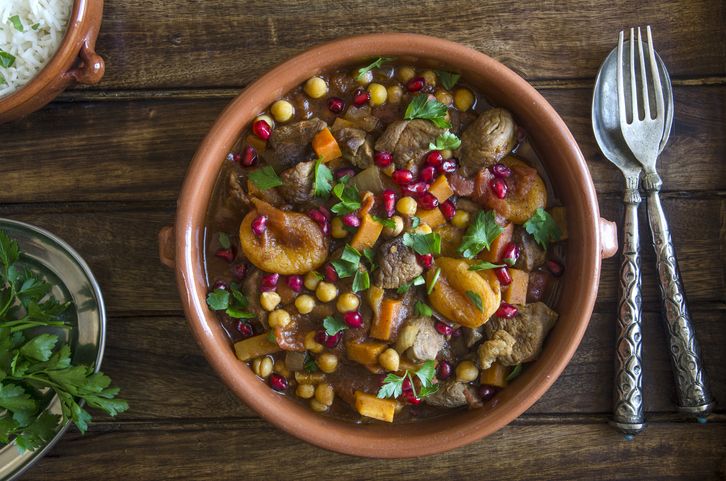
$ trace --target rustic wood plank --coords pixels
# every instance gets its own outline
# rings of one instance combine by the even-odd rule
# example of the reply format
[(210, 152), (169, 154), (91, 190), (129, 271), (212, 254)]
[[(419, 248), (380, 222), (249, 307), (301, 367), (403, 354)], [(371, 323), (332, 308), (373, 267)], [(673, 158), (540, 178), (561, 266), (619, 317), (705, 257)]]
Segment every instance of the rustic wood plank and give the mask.
[(651, 424), (646, 433), (629, 442), (605, 424), (537, 424), (515, 423), (485, 439), (454, 451), (434, 456), (385, 462), (330, 453), (297, 440), (256, 419), (186, 426), (160, 425), (145, 427), (115, 425), (94, 427), (85, 437), (71, 432), (24, 478), (50, 480), (87, 480), (106, 479), (111, 472), (115, 478), (140, 480), (183, 479), (319, 479), (322, 472), (327, 479), (421, 479), (423, 471), (428, 478), (456, 480), (482, 476), (502, 480), (599, 479), (680, 480), (717, 480), (726, 476), (726, 423), (716, 423), (705, 426), (677, 423)]
[(616, 45), (618, 32), (623, 28), (650, 23), (654, 30), (657, 48), (674, 76), (683, 77), (724, 75), (724, 47), (726, 40), (723, 5), (713, 1), (672, 1), (667, 4), (598, 0), (574, 5), (566, 2), (541, 2), (519, 6), (503, 0), (484, 2), (468, 1), (397, 3), (394, 8), (386, 1), (263, 2), (258, 0), (246, 2), (243, 8), (237, 1), (193, 2), (179, 1), (150, 3), (140, 0), (107, 3), (97, 49), (106, 59), (107, 73), (98, 89), (244, 86), (273, 66), (313, 45), (342, 36), (385, 31), (419, 32), (460, 42), (495, 57), (527, 78), (534, 79), (593, 78), (605, 55)]
[[(31, 116), (0, 128), (4, 181), (15, 188), (0, 191), (0, 202), (33, 202), (153, 200), (171, 200), (176, 198), (189, 161), (214, 120), (229, 101), (225, 98), (184, 100), (170, 99), (105, 102), (55, 103)], [(726, 86), (676, 88), (676, 119), (671, 142), (661, 158), (659, 169), (664, 180), (664, 191), (691, 191), (726, 190), (726, 172), (720, 165), (726, 154), (726, 132), (723, 128), (723, 109), (726, 104)], [(603, 158), (596, 145), (590, 122), (591, 89), (569, 89), (565, 90), (543, 90), (543, 94), (561, 114), (581, 146), (599, 193), (604, 194), (622, 192), (623, 182), (620, 173)], [(43, 141), (38, 141), (38, 132), (43, 132)]]

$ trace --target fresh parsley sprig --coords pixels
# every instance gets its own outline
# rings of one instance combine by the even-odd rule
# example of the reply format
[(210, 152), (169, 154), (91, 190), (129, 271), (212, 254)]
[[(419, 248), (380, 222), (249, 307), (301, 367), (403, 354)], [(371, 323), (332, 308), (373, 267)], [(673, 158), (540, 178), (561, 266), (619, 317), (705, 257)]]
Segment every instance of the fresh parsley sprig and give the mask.
[(549, 243), (558, 241), (561, 237), (561, 233), (557, 224), (549, 213), (542, 208), (538, 208), (532, 216), (525, 222), (523, 226), (527, 232), (533, 236), (536, 242), (546, 250)]
[(450, 90), (456, 85), (461, 76), (460, 74), (446, 71), (439, 71), (435, 71), (438, 77), (441, 84), (445, 89)]
[(340, 201), (331, 207), (332, 212), (338, 215), (344, 215), (358, 210), (361, 206), (360, 195), (358, 190), (354, 185), (347, 182), (350, 178), (344, 177), (332, 188), (333, 195)]
[(460, 138), (453, 133), (447, 130), (440, 135), (436, 139), (434, 143), (430, 143), (428, 147), (430, 151), (431, 150), (453, 150), (457, 149), (461, 146), (461, 142)]
[(378, 57), (368, 65), (365, 67), (358, 69), (357, 74), (355, 78), (357, 80), (362, 80), (367, 73), (372, 70), (380, 67), (385, 63), (395, 60), (395, 58), (389, 57)]
[(422, 255), (431, 254), (436, 255), (440, 255), (441, 251), (441, 235), (435, 232), (425, 234), (419, 233), (405, 233), (403, 236), (403, 244), (413, 249), (417, 254)]
[(333, 175), (331, 171), (323, 162), (323, 158), (319, 157), (315, 162), (314, 169), (314, 175), (313, 192), (314, 196), (327, 199), (330, 195), (332, 189)]
[(462, 238), (458, 251), (464, 258), (471, 259), (484, 249), (491, 249), (491, 243), (502, 233), (503, 228), (496, 223), (495, 215), (494, 211), (478, 211), (476, 215)]
[[(403, 385), (405, 380), (409, 379), (414, 396), (418, 398), (424, 398), (438, 391), (438, 385), (433, 382), (435, 377), (435, 365), (433, 360), (429, 360), (422, 364), (417, 370), (412, 372), (407, 370), (400, 376), (390, 373), (384, 378), (384, 382), (376, 396), (381, 399), (390, 398), (397, 398), (401, 396), (403, 392)], [(421, 386), (417, 393), (413, 376), (419, 379)]]
[(430, 98), (425, 94), (417, 94), (411, 101), (407, 107), (404, 116), (405, 120), (422, 119), (426, 119), (431, 121), (435, 125), (440, 128), (447, 129), (453, 127), (447, 119), (446, 121), (446, 115), (448, 111), (448, 107), (434, 98)]
[(249, 178), (258, 189), (263, 190), (267, 190), (284, 184), (272, 167), (268, 165), (253, 172), (249, 175)]
[(232, 318), (237, 319), (250, 319), (258, 317), (255, 314), (246, 310), (249, 306), (249, 302), (242, 292), (239, 290), (240, 286), (236, 283), (232, 283), (228, 289), (218, 288), (207, 294), (207, 303), (210, 309), (217, 311), (223, 311)]

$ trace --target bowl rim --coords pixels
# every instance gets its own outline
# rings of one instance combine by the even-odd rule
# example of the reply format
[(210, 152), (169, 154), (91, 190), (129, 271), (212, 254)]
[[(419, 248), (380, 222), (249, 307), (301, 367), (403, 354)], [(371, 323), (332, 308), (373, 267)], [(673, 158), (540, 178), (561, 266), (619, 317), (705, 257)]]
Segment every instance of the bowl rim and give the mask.
[[(380, 33), (341, 38), (314, 47), (273, 68), (250, 85), (224, 109), (200, 145), (187, 171), (179, 198), (175, 227), (177, 284), (189, 325), (207, 360), (229, 388), (251, 408), (275, 426), (303, 440), (329, 450), (352, 455), (380, 458), (412, 457), (439, 453), (471, 443), (500, 429), (525, 411), (549, 389), (573, 356), (587, 327), (596, 297), (600, 270), (600, 253), (599, 210), (594, 187), (585, 161), (574, 138), (560, 117), (539, 92), (513, 71), (487, 55), (455, 42), (423, 35), (403, 33)], [(212, 191), (225, 155), (232, 147), (244, 125), (270, 103), (310, 76), (330, 68), (377, 56), (416, 57), (454, 66), (459, 70), (485, 71), (493, 85), (501, 85), (524, 96), (529, 108), (536, 112), (526, 115), (544, 123), (559, 157), (569, 163), (561, 176), (578, 199), (575, 235), (579, 236), (577, 244), (567, 249), (576, 251), (583, 262), (567, 270), (566, 277), (576, 271), (579, 276), (572, 297), (579, 300), (565, 306), (572, 332), (557, 336), (557, 356), (551, 348), (510, 386), (491, 401), (487, 410), (472, 410), (416, 423), (389, 425), (352, 423), (321, 416), (295, 402), (275, 393), (259, 380), (244, 363), (239, 362), (231, 349), (219, 349), (225, 335), (215, 315), (206, 306), (206, 284), (203, 255), (206, 232), (204, 222)]]

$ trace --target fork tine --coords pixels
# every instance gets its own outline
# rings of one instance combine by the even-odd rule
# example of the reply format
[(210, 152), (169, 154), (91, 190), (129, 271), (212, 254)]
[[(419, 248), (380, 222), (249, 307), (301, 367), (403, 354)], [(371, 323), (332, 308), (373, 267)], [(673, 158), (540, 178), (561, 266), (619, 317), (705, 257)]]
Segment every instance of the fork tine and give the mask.
[(617, 56), (617, 86), (620, 124), (621, 126), (627, 124), (627, 119), (625, 102), (623, 70), (623, 55), (624, 33), (622, 30), (619, 34), (619, 38)]
[(649, 24), (647, 27), (647, 39), (649, 56), (650, 60), (651, 74), (653, 81), (656, 106), (656, 115), (665, 118), (664, 103), (664, 97), (658, 65), (655, 55), (653, 45), (651, 30)]
[(631, 27), (630, 38), (630, 80), (631, 94), (632, 116), (632, 122), (639, 120), (640, 116), (639, 115), (638, 100), (636, 79), (635, 70), (635, 29)]
[(650, 102), (648, 90), (648, 85), (645, 64), (641, 31), (641, 27), (638, 27), (637, 32), (638, 33), (637, 38), (639, 56), (639, 60), (641, 76), (641, 89), (644, 114), (644, 119), (650, 119)]

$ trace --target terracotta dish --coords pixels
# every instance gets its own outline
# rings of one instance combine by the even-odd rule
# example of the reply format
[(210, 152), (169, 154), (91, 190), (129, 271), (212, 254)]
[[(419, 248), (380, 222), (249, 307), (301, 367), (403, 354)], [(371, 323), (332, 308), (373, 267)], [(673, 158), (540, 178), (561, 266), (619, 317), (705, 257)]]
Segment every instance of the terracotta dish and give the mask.
[[(584, 159), (574, 139), (560, 117), (538, 92), (519, 76), (492, 58), (464, 46), (441, 39), (409, 34), (378, 34), (340, 39), (311, 49), (278, 66), (253, 83), (226, 108), (201, 145), (188, 170), (179, 200), (175, 228), (165, 228), (160, 234), (160, 253), (164, 264), (175, 265), (179, 290), (189, 324), (207, 359), (230, 389), (244, 402), (273, 424), (299, 438), (327, 449), (354, 455), (384, 458), (411, 457), (443, 452), (477, 440), (498, 430), (524, 412), (554, 383), (573, 355), (589, 322), (598, 289), (601, 259), (615, 254), (617, 242), (614, 224), (600, 219), (596, 194)], [(561, 317), (547, 340), (542, 356), (506, 389), (501, 392), (492, 408), (467, 411), (410, 424), (356, 424), (318, 415), (300, 404), (276, 393), (258, 379), (247, 366), (236, 358), (229, 341), (214, 313), (207, 308), (204, 257), (205, 216), (216, 179), (223, 161), (246, 125), (272, 102), (313, 75), (331, 68), (364, 61), (377, 56), (399, 57), (411, 63), (460, 72), (469, 83), (487, 95), (491, 103), (508, 109), (530, 134), (559, 198), (567, 208), (569, 230), (568, 263), (562, 286), (565, 293), (556, 307)]]
[(5, 97), (0, 98), (0, 124), (22, 117), (41, 108), (50, 102), (67, 87), (76, 82), (83, 84), (97, 84), (103, 76), (105, 69), (104, 61), (94, 50), (97, 37), (101, 23), (103, 10), (103, 0), (75, 0), (65, 35), (57, 51), (48, 64), (32, 79), (24, 87)]

